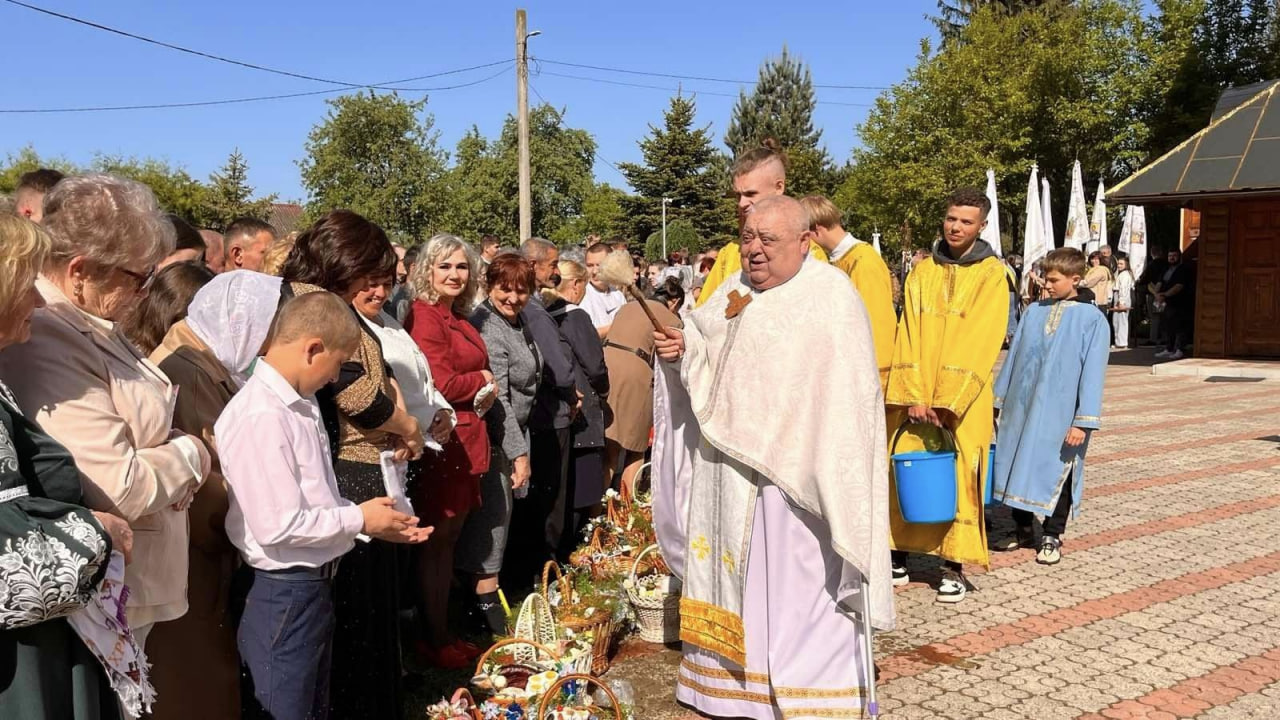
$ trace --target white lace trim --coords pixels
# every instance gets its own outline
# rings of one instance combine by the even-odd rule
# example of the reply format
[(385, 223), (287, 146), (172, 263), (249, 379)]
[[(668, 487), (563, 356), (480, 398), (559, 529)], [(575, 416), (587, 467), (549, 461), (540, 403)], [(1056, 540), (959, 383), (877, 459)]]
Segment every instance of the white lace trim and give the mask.
[(0, 503), (7, 502), (21, 497), (25, 497), (29, 495), (28, 487), (22, 486), (10, 488), (4, 490), (0, 490)]
[(97, 527), (75, 514), (54, 521), (54, 525), (93, 554), (92, 558), (71, 549), (61, 539), (48, 535), (38, 526), (22, 536), (5, 539), (0, 555), (0, 628), (9, 629), (25, 627), (68, 615), (84, 606), (90, 599), (94, 590), (90, 583), (105, 558), (106, 542)]

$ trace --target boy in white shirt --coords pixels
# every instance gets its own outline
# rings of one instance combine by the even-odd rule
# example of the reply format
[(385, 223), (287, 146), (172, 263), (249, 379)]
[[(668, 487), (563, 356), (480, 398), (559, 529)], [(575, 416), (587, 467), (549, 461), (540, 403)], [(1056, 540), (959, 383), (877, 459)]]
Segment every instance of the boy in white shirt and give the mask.
[(377, 498), (357, 506), (340, 497), (315, 392), (336, 378), (341, 366), (357, 348), (361, 332), (351, 311), (336, 295), (320, 291), (291, 299), (278, 311), (266, 354), (254, 366), (252, 377), (227, 406), (215, 425), (223, 471), (229, 487), (230, 506), (226, 521), (227, 535), (240, 551), (252, 575), (237, 636), (243, 679), (242, 704), (245, 718), (299, 719), (327, 718), (329, 671), (334, 620), (332, 581), (339, 557), (349, 551), (360, 533), (393, 542), (418, 543), (426, 540), (432, 528), (417, 528), (418, 519), (394, 510), (390, 497)]

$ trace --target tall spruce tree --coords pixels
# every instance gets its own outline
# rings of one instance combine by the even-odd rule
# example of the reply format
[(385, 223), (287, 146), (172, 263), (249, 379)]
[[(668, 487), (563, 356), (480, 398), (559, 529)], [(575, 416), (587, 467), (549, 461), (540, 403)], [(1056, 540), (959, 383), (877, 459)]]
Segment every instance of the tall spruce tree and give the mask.
[(811, 73), (806, 64), (792, 56), (785, 45), (780, 56), (766, 60), (760, 68), (757, 84), (750, 94), (740, 91), (725, 138), (725, 142), (734, 156), (761, 145), (766, 138), (774, 138), (791, 159), (791, 170), (788, 175), (788, 193), (795, 195), (814, 193), (829, 194), (833, 189), (835, 178), (831, 160), (821, 143), (821, 130), (814, 127), (813, 113), (816, 102)]
[(696, 104), (694, 98), (676, 94), (665, 112), (663, 128), (650, 125), (650, 135), (639, 141), (645, 163), (620, 163), (619, 168), (637, 194), (623, 199), (629, 223), (629, 235), (642, 239), (661, 228), (662, 197), (669, 198), (668, 222), (683, 218), (704, 238), (722, 232), (733, 216), (723, 201), (724, 189), (712, 167), (716, 155), (709, 126), (695, 129)]
[(938, 0), (939, 15), (930, 18), (938, 28), (944, 42), (958, 41), (961, 37), (963, 28), (971, 21), (975, 13), (985, 7), (992, 7), (998, 12), (1008, 15), (1039, 7), (1052, 2), (1058, 2), (1062, 0)]
[(241, 217), (252, 217), (266, 221), (270, 215), (272, 206), (276, 198), (275, 194), (256, 200), (252, 200), (253, 188), (247, 183), (248, 165), (237, 147), (232, 152), (223, 167), (211, 175), (207, 198), (207, 223), (210, 228), (221, 232), (234, 220)]

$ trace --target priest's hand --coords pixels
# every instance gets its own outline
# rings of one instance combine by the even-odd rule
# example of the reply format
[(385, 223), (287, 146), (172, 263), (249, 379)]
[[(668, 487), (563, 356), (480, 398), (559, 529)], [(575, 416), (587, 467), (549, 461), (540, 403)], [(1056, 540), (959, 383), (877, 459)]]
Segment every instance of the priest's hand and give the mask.
[(915, 423), (930, 424), (938, 427), (942, 427), (942, 421), (938, 414), (933, 408), (926, 406), (913, 406), (908, 409), (908, 417), (911, 422)]
[(684, 336), (680, 331), (673, 328), (668, 327), (661, 333), (655, 331), (653, 335), (655, 342), (655, 351), (658, 357), (667, 362), (675, 362), (681, 358), (685, 350)]
[(1086, 437), (1085, 431), (1079, 428), (1073, 427), (1069, 429), (1069, 430), (1065, 439), (1065, 444), (1070, 447), (1078, 447), (1085, 441)]

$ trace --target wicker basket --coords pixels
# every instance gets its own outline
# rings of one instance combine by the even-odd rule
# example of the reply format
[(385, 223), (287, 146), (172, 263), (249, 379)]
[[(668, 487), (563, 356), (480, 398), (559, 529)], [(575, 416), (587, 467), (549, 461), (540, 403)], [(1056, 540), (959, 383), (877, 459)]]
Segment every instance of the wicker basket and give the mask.
[(461, 701), (466, 703), (467, 713), (466, 717), (472, 720), (483, 720), (477, 704), (471, 693), (465, 688), (458, 688), (448, 702), (455, 704)]
[(514, 628), (513, 639), (529, 640), (537, 645), (522, 645), (512, 652), (515, 661), (528, 664), (535, 662), (539, 646), (555, 648), (559, 640), (556, 622), (546, 597), (537, 593), (530, 593), (522, 603)]
[[(599, 676), (607, 671), (610, 665), (609, 655), (612, 648), (614, 625), (611, 613), (602, 611), (589, 617), (582, 617), (562, 612), (557, 618), (560, 627), (579, 635), (589, 632), (593, 634), (590, 672)], [(555, 562), (551, 561), (544, 566), (542, 594), (549, 597), (551, 578), (553, 570), (556, 576), (555, 582), (560, 585), (560, 595), (564, 602), (568, 602), (572, 596), (572, 584)]]
[[(608, 556), (604, 556), (605, 550), (603, 538), (604, 529), (598, 526), (593, 532), (588, 543), (573, 553), (570, 563), (574, 567), (586, 569), (595, 580), (602, 580), (625, 575), (629, 572), (634, 561), (634, 557), (626, 553)], [(641, 568), (646, 572), (653, 569), (651, 563)]]
[(608, 709), (601, 706), (592, 706), (597, 716), (603, 720), (624, 720), (624, 714), (617, 697), (612, 690), (598, 678), (587, 674), (565, 675), (551, 685), (538, 704), (536, 720), (545, 720), (558, 703), (561, 689), (572, 682), (579, 682), (584, 684), (583, 693), (587, 692), (585, 686), (594, 684), (604, 692), (610, 703)]
[[(550, 670), (559, 659), (559, 655), (554, 649), (528, 640), (512, 638), (500, 641), (491, 646), (478, 660), (473, 680), (490, 675), (500, 675), (505, 678), (508, 687), (525, 688), (530, 677), (536, 674)], [(532, 663), (523, 663), (516, 660), (517, 650), (508, 651), (511, 655), (511, 661), (500, 664), (493, 673), (486, 672), (485, 667), (495, 660), (494, 656), (502, 649), (515, 646), (524, 646), (545, 658), (540, 661), (536, 660)], [(529, 700), (511, 700), (527, 710)], [(496, 694), (495, 689), (476, 687), (487, 694)]]
[(639, 572), (639, 562), (645, 555), (658, 549), (656, 544), (645, 548), (637, 557), (630, 573), (631, 587), (627, 588), (628, 597), (636, 612), (640, 638), (647, 642), (666, 644), (677, 641), (680, 633), (679, 605), (681, 596), (679, 592), (669, 592), (657, 597), (649, 598), (641, 597), (636, 588)]

